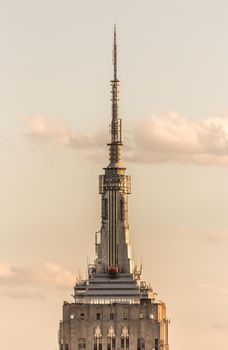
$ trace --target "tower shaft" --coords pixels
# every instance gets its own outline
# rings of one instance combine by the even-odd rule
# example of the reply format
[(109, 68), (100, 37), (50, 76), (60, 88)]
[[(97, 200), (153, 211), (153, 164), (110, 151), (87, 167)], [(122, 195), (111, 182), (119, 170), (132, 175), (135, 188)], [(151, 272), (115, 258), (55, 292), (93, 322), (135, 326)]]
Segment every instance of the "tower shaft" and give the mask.
[(111, 139), (109, 145), (109, 165), (105, 169), (105, 174), (100, 176), (100, 194), (102, 194), (102, 217), (101, 236), (100, 243), (97, 250), (98, 255), (97, 262), (98, 270), (104, 272), (110, 271), (117, 272), (131, 272), (131, 266), (130, 249), (128, 235), (128, 215), (127, 196), (130, 192), (130, 177), (125, 174), (125, 169), (121, 163), (120, 154), (120, 149), (122, 145), (122, 125), (121, 120), (119, 117), (119, 81), (117, 75), (117, 52), (116, 29), (115, 27), (114, 29), (113, 61), (114, 71), (113, 81), (111, 79), (112, 93), (112, 109), (111, 132)]

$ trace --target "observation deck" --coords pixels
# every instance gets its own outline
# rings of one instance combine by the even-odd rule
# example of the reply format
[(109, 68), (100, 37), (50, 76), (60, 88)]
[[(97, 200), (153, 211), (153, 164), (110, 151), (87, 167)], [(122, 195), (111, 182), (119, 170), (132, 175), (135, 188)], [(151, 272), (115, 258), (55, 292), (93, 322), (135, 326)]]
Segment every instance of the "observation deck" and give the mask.
[(106, 175), (107, 174), (103, 175), (100, 175), (99, 178), (99, 193), (102, 194), (106, 191), (120, 191), (126, 194), (130, 194), (131, 192), (131, 176), (123, 174), (112, 174), (112, 176)]
[(116, 303), (125, 304), (139, 304), (143, 302), (151, 303), (154, 299), (154, 294), (152, 289), (143, 282), (134, 278), (133, 274), (118, 273), (114, 274), (102, 273), (94, 273), (89, 279), (75, 284), (74, 292), (75, 291), (74, 297), (75, 299), (75, 303), (84, 304), (112, 304)]

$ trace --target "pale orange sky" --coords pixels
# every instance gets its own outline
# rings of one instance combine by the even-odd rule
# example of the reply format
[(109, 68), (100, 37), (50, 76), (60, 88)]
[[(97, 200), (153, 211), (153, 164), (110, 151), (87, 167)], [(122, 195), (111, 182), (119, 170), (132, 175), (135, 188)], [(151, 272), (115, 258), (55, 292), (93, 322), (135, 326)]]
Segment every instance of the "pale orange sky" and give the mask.
[(120, 111), (124, 127), (124, 161), (132, 180), (132, 194), (130, 198), (130, 234), (134, 260), (143, 263), (143, 277), (148, 280), (161, 299), (165, 301), (170, 319), (170, 350), (227, 349), (228, 335), (228, 280), (227, 276), (228, 220), (227, 216), (228, 198), (228, 105), (227, 101), (228, 61), (227, 35), (228, 31), (228, 5), (225, 0), (171, 1), (167, 2), (126, 0), (122, 1), (56, 1), (0, 0), (0, 74), (0, 159), (2, 165), (0, 175), (0, 308), (0, 348), (10, 350), (56, 350), (58, 326), (63, 300), (70, 301), (76, 275), (85, 273), (87, 260), (92, 261), (94, 257), (94, 234), (100, 226), (100, 199), (98, 193), (98, 176), (107, 164), (108, 152), (106, 145), (109, 137), (108, 130), (110, 119), (110, 80), (112, 76), (112, 37), (113, 23), (117, 22), (118, 34), (120, 93)]

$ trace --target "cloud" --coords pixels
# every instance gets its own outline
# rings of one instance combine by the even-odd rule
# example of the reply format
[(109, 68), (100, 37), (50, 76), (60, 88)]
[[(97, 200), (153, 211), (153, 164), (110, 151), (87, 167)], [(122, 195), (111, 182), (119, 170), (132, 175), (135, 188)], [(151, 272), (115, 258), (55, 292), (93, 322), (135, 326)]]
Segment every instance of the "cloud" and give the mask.
[(41, 267), (38, 275), (41, 282), (57, 287), (62, 287), (66, 288), (67, 287), (71, 287), (75, 284), (76, 278), (75, 274), (72, 272), (68, 270), (63, 268), (59, 265), (52, 262), (47, 262), (45, 263), (44, 263), (42, 267)]
[(76, 149), (86, 149), (101, 148), (105, 141), (104, 133), (101, 132), (93, 135), (78, 132), (71, 130), (72, 129), (62, 122), (55, 122), (51, 121), (42, 115), (37, 115), (32, 117), (24, 119), (29, 131), (29, 136), (41, 141), (60, 144), (72, 147)]
[(218, 295), (223, 296), (228, 296), (228, 288), (222, 286), (214, 285), (204, 283), (200, 283), (197, 285), (201, 288), (207, 289), (211, 292)]
[(10, 298), (17, 299), (32, 299), (44, 300), (45, 298), (45, 296), (41, 293), (35, 290), (29, 290), (20, 288), (12, 289), (0, 288), (0, 295), (2, 296), (6, 296)]
[(0, 285), (9, 285), (13, 286), (15, 285), (19, 286), (28, 284), (29, 283), (34, 282), (35, 278), (35, 272), (33, 269), (23, 268), (16, 267), (4, 262), (0, 263)]
[(193, 119), (184, 117), (177, 113), (172, 112), (161, 116), (153, 116), (139, 125), (135, 129), (133, 133), (134, 151), (128, 158), (129, 161), (145, 163), (151, 163), (172, 162), (185, 164), (190, 163), (205, 165), (209, 165), (213, 164), (220, 165), (228, 165), (228, 118), (213, 117), (209, 118)]
[[(210, 165), (228, 165), (228, 118), (215, 117), (194, 119), (186, 117), (174, 112), (172, 112), (159, 116), (153, 115), (148, 119), (140, 123), (135, 124), (130, 132), (126, 133), (128, 147), (124, 150), (125, 158), (128, 162), (153, 164), (156, 163), (172, 163), (187, 164)], [(41, 115), (25, 119), (30, 137), (45, 142), (61, 144), (65, 146), (87, 152), (87, 155), (95, 161), (103, 157), (106, 150), (105, 146), (107, 142), (107, 133), (103, 131), (99, 133), (89, 134), (74, 131), (63, 123), (54, 122)]]
[(41, 265), (37, 267), (25, 268), (20, 268), (13, 266), (11, 266), (3, 261), (0, 265), (0, 295), (6, 295), (9, 297), (21, 299), (44, 299), (43, 293), (39, 291), (45, 287), (45, 286), (60, 289), (66, 289), (73, 288), (76, 278), (75, 274), (71, 271), (64, 268), (59, 265), (52, 262), (46, 262)]
[(178, 231), (180, 234), (190, 236), (195, 237), (204, 241), (211, 243), (220, 243), (227, 242), (228, 240), (228, 231), (222, 231), (204, 230), (192, 230), (182, 229)]
[(226, 331), (226, 333), (228, 329), (228, 325), (227, 324), (219, 323), (215, 323), (214, 325), (213, 323), (212, 329), (218, 331)]
[(206, 231), (198, 231), (200, 232), (196, 232), (196, 236), (203, 239), (203, 240), (214, 243), (218, 243), (228, 241), (228, 232), (224, 232)]
[(7, 280), (11, 279), (15, 275), (12, 269), (9, 264), (5, 263), (0, 263), (0, 280)]

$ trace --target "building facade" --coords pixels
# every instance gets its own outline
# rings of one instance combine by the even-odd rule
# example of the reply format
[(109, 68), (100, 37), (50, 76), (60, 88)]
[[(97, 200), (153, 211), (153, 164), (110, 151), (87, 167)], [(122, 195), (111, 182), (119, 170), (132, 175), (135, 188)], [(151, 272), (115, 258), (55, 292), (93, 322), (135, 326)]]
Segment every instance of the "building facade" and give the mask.
[(118, 92), (119, 82), (117, 75), (117, 57), (116, 28), (114, 28), (114, 45), (113, 52), (114, 74), (111, 84), (112, 88), (112, 105), (111, 138), (109, 145), (109, 164), (104, 170), (104, 174), (99, 177), (99, 191), (101, 195), (101, 227), (95, 238), (96, 258), (93, 265), (88, 265), (88, 278), (77, 282), (74, 288), (74, 303), (63, 302), (63, 317), (59, 329), (59, 350), (169, 350), (168, 339), (168, 320), (166, 316), (166, 308), (164, 303), (156, 300), (154, 291), (146, 282), (141, 280), (141, 273), (134, 264), (131, 257), (131, 249), (129, 241), (128, 202), (128, 196), (131, 191), (131, 179), (121, 161), (122, 135), (122, 123), (118, 112), (119, 90)]

